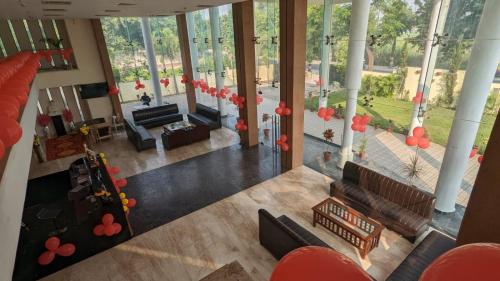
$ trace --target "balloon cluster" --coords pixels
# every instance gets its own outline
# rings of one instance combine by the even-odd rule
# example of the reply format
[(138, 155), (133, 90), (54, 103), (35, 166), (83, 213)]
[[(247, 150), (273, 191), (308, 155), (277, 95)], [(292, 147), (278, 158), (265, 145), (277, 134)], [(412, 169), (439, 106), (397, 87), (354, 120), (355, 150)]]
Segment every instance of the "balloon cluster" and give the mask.
[(118, 95), (120, 91), (118, 87), (117, 88), (115, 84), (114, 86), (111, 86), (108, 91), (108, 95), (112, 96), (116, 96)]
[(39, 265), (47, 265), (51, 263), (55, 258), (56, 254), (61, 256), (66, 257), (73, 255), (76, 249), (75, 245), (70, 243), (65, 243), (67, 244), (60, 245), (60, 239), (54, 236), (47, 239), (44, 245), (47, 250), (39, 256), (38, 261)]
[(70, 109), (66, 108), (63, 110), (63, 114), (62, 114), (64, 119), (67, 123), (71, 123), (73, 120), (73, 115)]
[(239, 118), (235, 126), (235, 129), (241, 132), (241, 131), (245, 131), (249, 128), (248, 127), (245, 123), (245, 120), (243, 118)]
[(276, 142), (277, 145), (280, 146), (281, 150), (286, 152), (287, 151), (289, 150), (289, 145), (287, 143), (287, 136), (284, 134), (280, 136), (280, 137)]
[(263, 101), (263, 100), (262, 96), (258, 95), (256, 97), (256, 101), (257, 105), (260, 105)]
[(183, 84), (185, 84), (189, 82), (189, 78), (187, 74), (183, 74), (180, 82)]
[(371, 118), (369, 115), (365, 114), (363, 115), (356, 115), (352, 118), (352, 122), (351, 129), (354, 131), (356, 131), (364, 133), (366, 130), (366, 125), (371, 122)]
[(423, 98), (423, 92), (419, 92), (421, 91), (417, 92), (415, 96), (413, 97), (412, 102), (415, 104), (425, 103), (425, 98)]
[(135, 90), (143, 89), (145, 88), (145, 84), (144, 84), (139, 80), (141, 79), (137, 79), (135, 82)]
[(276, 114), (280, 115), (281, 116), (287, 116), (291, 115), (292, 111), (291, 109), (287, 107), (285, 102), (281, 100), (278, 106), (275, 110)]
[(322, 118), (325, 121), (329, 121), (335, 112), (336, 111), (332, 108), (330, 108), (320, 107), (318, 113), (317, 112), (318, 117)]
[(122, 203), (124, 212), (127, 213), (128, 213), (129, 209), (135, 207), (136, 205), (136, 200), (132, 198), (128, 199), (125, 193), (120, 191), (119, 196)]
[(114, 215), (108, 213), (104, 215), (101, 217), (102, 224), (99, 224), (94, 227), (93, 232), (95, 236), (101, 236), (105, 235), (108, 237), (118, 234), (121, 232), (122, 228), (121, 224), (117, 223), (114, 223)]
[(244, 108), (245, 98), (246, 97), (240, 96), (239, 97), (237, 93), (233, 93), (229, 98), (229, 102), (230, 101), (239, 108), (241, 109)]
[(428, 138), (426, 137), (425, 136), (425, 131), (423, 127), (415, 127), (413, 130), (413, 135), (411, 136), (407, 136), (406, 140), (406, 144), (409, 146), (418, 146), (419, 148), (426, 149), (430, 146), (430, 142)]
[(220, 92), (216, 94), (216, 97), (219, 98), (226, 99), (227, 95), (231, 94), (230, 93), (229, 87), (225, 86), (219, 91)]
[(0, 159), (3, 158), (6, 148), (12, 146), (18, 142), (22, 135), (22, 129), (17, 120), (19, 116), (19, 109), (26, 104), (30, 90), (30, 85), (40, 67), (40, 55), (29, 52), (21, 52), (6, 58), (0, 61)]
[(217, 93), (217, 89), (215, 87), (211, 87), (208, 89), (208, 93), (213, 97), (215, 97)]
[(162, 78), (161, 80), (160, 78), (160, 83), (164, 85), (165, 88), (167, 88), (170, 82), (168, 78)]

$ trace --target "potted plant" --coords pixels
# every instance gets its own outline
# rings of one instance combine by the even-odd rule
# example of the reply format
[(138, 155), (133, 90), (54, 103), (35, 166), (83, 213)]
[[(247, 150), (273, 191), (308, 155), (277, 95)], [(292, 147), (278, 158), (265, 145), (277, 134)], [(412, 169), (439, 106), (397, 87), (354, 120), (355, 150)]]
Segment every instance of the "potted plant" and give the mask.
[(332, 155), (331, 151), (328, 150), (328, 142), (333, 143), (334, 134), (333, 129), (327, 129), (323, 132), (323, 136), (325, 140), (326, 145), (327, 145), (325, 150), (323, 153), (323, 157), (325, 162), (327, 162), (331, 160), (331, 155)]
[(262, 116), (262, 121), (265, 125), (265, 126), (264, 130), (263, 128), (264, 136), (267, 140), (269, 138), (269, 134), (270, 130), (268, 127), (268, 122), (270, 118), (270, 115), (266, 113), (265, 112)]
[(366, 158), (366, 152), (368, 140), (366, 137), (363, 137), (360, 142), (360, 144), (358, 148), (358, 156), (361, 158), (359, 159), (365, 160)]
[(420, 164), (418, 154), (418, 152), (411, 156), (410, 157), (410, 162), (406, 164), (404, 164), (403, 171), (406, 176), (408, 180), (408, 184), (411, 186), (416, 178), (419, 178), (421, 173), (422, 173), (423, 169)]

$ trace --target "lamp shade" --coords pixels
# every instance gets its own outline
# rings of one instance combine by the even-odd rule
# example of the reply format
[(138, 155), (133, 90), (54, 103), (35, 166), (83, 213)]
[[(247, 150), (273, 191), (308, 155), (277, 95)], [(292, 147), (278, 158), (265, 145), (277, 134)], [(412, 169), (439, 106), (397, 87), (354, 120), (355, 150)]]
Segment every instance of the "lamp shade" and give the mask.
[(309, 246), (297, 249), (289, 253), (281, 259), (273, 271), (270, 281), (342, 281), (346, 280), (353, 281), (367, 281), (372, 280), (366, 272), (352, 260), (340, 253), (334, 250), (322, 247)]

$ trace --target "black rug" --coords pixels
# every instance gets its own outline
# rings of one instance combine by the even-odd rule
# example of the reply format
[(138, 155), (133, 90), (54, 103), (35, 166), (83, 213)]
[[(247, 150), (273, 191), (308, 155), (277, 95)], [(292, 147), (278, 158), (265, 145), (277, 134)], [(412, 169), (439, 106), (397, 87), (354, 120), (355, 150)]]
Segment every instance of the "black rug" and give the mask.
[(136, 207), (131, 210), (129, 220), (135, 236), (167, 223), (271, 178), (279, 174), (279, 155), (273, 153), (269, 147), (261, 145), (248, 149), (241, 149), (239, 144), (196, 157), (133, 176), (127, 179), (128, 183), (124, 190), (128, 198), (135, 198), (138, 202)]

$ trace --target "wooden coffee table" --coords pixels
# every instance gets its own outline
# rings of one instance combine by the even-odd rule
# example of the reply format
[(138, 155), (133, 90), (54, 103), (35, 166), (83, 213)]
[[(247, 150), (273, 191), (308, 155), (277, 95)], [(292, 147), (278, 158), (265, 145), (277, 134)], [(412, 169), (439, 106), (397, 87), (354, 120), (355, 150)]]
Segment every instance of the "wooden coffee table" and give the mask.
[(341, 202), (332, 198), (328, 198), (312, 208), (313, 212), (313, 226), (316, 226), (317, 223), (323, 226), (352, 245), (359, 249), (360, 254), (363, 259), (373, 248), (378, 246), (381, 233), (384, 228), (384, 226), (378, 222), (347, 206)]

